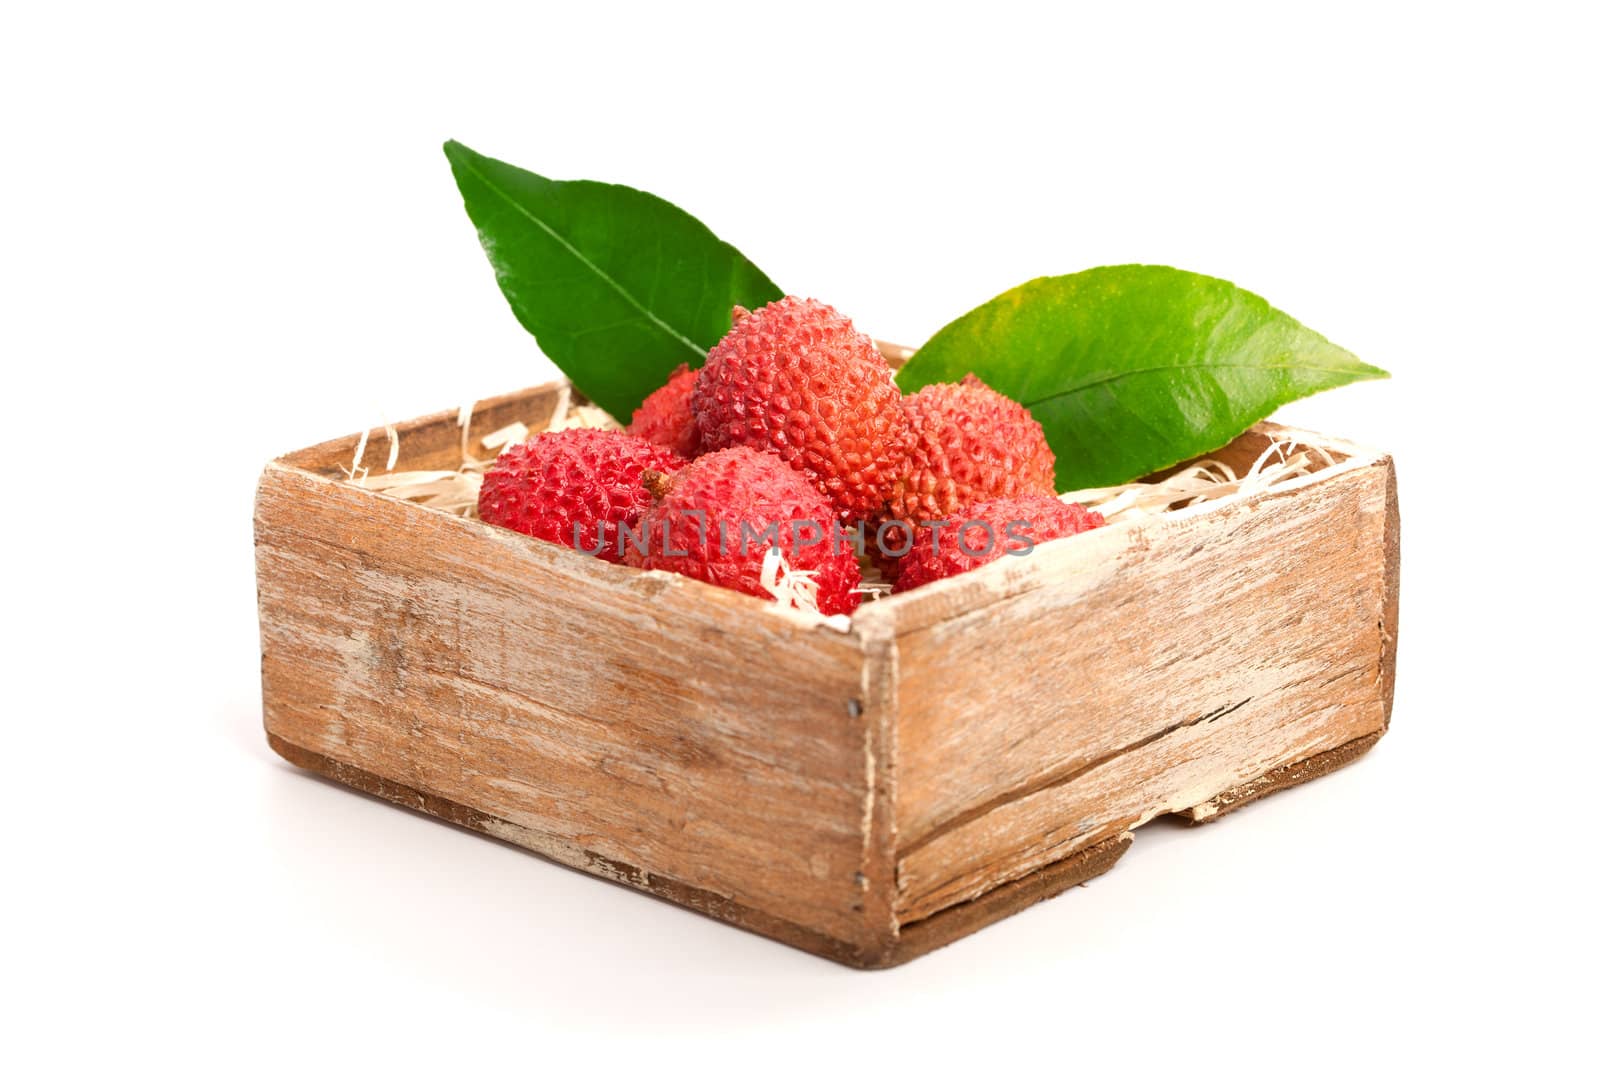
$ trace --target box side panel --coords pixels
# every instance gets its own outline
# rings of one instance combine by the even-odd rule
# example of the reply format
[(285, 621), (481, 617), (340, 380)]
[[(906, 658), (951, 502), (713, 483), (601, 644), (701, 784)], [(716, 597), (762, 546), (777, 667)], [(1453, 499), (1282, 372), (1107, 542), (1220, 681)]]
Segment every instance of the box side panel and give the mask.
[(1325, 472), (1291, 488), (1149, 523), (1115, 526), (1040, 549), (964, 589), (952, 582), (947, 605), (914, 604), (899, 635), (898, 919), (907, 923), (962, 901), (1166, 812), (1188, 809), (1273, 769), (1385, 729), (1390, 687), (1384, 653), (1391, 571), (1386, 545), (1392, 471), (1387, 460)]
[[(481, 447), (481, 437), (520, 421), (534, 431), (544, 429), (555, 411), (566, 384), (559, 380), (475, 403), (465, 436), (455, 409), (413, 419), (395, 426), (401, 445), (396, 471), (455, 469), (462, 460), (464, 435), (468, 452), (475, 459), (492, 458), (494, 453)], [(298, 450), (279, 459), (280, 465), (333, 477), (350, 467), (361, 435), (355, 434)], [(382, 426), (370, 429), (362, 465), (374, 472), (383, 472), (389, 453), (389, 442)]]
[(266, 729), (293, 746), (515, 826), (496, 831), (574, 865), (594, 855), (853, 944), (863, 943), (863, 867), (868, 810), (868, 726), (850, 707), (860, 699), (864, 665), (859, 645), (844, 635), (809, 629), (744, 597), (672, 576), (613, 567), (540, 542), (275, 465), (263, 476), (257, 504), (257, 552)]

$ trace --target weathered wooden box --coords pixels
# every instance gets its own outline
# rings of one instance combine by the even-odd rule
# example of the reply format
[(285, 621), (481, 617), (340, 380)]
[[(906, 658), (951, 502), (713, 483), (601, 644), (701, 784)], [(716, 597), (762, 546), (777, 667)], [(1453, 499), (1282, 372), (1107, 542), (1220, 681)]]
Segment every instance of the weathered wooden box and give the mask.
[[(295, 765), (844, 963), (872, 968), (897, 964), (1106, 871), (1129, 845), (1135, 827), (1169, 812), (1200, 822), (1343, 765), (1368, 750), (1386, 729), (1394, 686), (1399, 520), (1390, 458), (1349, 445), (1313, 473), (1258, 494), (1100, 529), (914, 592), (863, 605), (844, 634), (755, 599), (666, 574), (641, 572), (363, 489), (343, 478), (355, 437), (289, 454), (265, 468), (255, 514), (265, 726), (272, 747)], [(462, 448), (454, 412), (400, 426), (406, 468), (454, 466)], [(549, 385), (478, 405), (477, 425), (548, 424), (558, 391)], [(1243, 467), (1268, 444), (1258, 429), (1222, 451)]]

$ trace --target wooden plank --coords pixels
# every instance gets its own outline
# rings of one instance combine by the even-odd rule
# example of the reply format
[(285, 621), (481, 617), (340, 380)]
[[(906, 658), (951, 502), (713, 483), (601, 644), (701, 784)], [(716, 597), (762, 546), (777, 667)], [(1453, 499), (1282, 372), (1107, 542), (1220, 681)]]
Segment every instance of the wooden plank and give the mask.
[(832, 938), (864, 944), (863, 828), (869, 821), (867, 776), (870, 719), (849, 712), (862, 698), (864, 659), (854, 638), (805, 626), (774, 606), (675, 576), (614, 567), (545, 543), (274, 464), (262, 478), (256, 506), (266, 730), (292, 745), (520, 827), (537, 849), (565, 862), (587, 853), (689, 886)]
[(612, 859), (562, 839), (549, 838), (534, 830), (492, 816), (465, 805), (394, 782), (298, 746), (269, 733), (269, 744), (278, 754), (298, 767), (397, 805), (458, 825), (556, 860), (580, 871), (660, 898), (715, 919), (848, 965), (862, 967), (890, 965), (891, 957), (881, 954), (865, 955), (859, 946), (829, 937), (718, 895)]
[(897, 762), (899, 919), (912, 922), (1161, 814), (1192, 807), (1264, 773), (1384, 729), (1392, 692), (1382, 624), (1392, 612), (1386, 547), (1393, 472), (1385, 461), (1336, 468), (1261, 496), (1129, 526), (1115, 526), (1037, 550), (1032, 557), (975, 571), (989, 580), (943, 591), (928, 586), (929, 605), (894, 597), (873, 609), (908, 608), (897, 630), (901, 677)]

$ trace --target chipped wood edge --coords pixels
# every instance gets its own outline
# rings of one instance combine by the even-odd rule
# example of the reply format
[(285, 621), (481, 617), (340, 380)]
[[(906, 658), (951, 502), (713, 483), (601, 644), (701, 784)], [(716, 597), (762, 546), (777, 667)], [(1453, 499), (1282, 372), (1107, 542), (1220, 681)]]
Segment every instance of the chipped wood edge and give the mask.
[(990, 890), (977, 898), (949, 907), (901, 928), (895, 952), (882, 966), (897, 966), (952, 943), (991, 924), (1016, 914), (1036, 903), (1053, 898), (1110, 870), (1132, 844), (1134, 833), (1124, 832), (1088, 846), (1019, 878)]
[(1193, 826), (1212, 822), (1257, 800), (1333, 772), (1355, 761), (1372, 749), (1386, 731), (1380, 730), (1348, 741), (1334, 748), (1275, 769), (1251, 781), (1229, 789), (1195, 806), (1171, 813)]

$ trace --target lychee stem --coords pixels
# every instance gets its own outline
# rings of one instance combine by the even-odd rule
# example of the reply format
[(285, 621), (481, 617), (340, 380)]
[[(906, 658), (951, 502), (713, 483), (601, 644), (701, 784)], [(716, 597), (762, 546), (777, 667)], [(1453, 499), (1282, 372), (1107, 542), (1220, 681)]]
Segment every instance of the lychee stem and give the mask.
[(659, 501), (664, 497), (670, 488), (672, 479), (670, 475), (653, 469), (645, 469), (642, 474), (642, 485), (651, 495), (653, 499)]
[(731, 312), (731, 322), (736, 325), (751, 314), (749, 310), (739, 305), (734, 305)]

